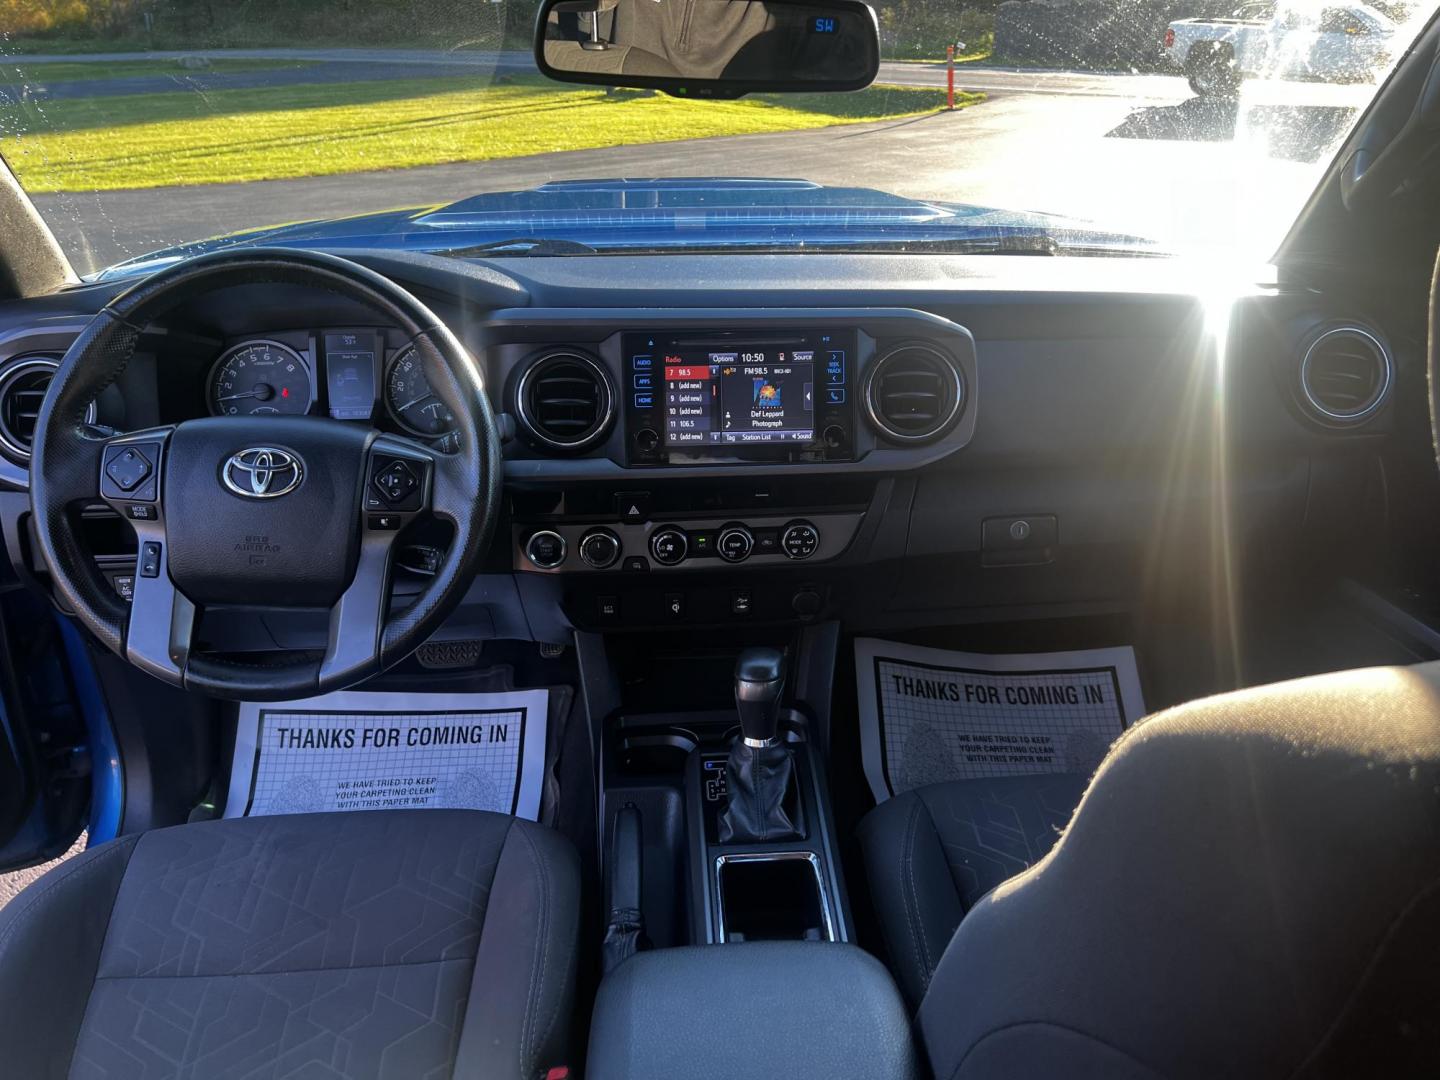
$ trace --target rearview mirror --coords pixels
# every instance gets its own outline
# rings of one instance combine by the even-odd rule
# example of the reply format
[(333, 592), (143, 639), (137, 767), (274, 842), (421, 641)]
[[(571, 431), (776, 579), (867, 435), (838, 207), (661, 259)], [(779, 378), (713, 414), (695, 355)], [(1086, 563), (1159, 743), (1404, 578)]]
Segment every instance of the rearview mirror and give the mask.
[(734, 98), (750, 92), (803, 92), (860, 90), (874, 81), (879, 65), (878, 23), (872, 9), (860, 0), (542, 0), (537, 20), (535, 58), (541, 73), (559, 81), (653, 89), (684, 97)]

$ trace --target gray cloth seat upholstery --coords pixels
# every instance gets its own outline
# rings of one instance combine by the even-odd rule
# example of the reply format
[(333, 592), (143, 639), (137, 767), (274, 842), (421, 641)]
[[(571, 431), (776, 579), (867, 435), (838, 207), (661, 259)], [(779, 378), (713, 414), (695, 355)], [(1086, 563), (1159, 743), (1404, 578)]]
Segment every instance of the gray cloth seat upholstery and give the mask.
[(578, 927), (578, 859), (569, 844), (550, 830), (506, 816), (472, 811), (422, 810), (287, 816), (205, 822), (158, 830), (100, 845), (52, 869), (0, 913), (0, 1072), (29, 1080), (46, 1078), (275, 1077), (420, 1078), (542, 1076), (548, 1068), (567, 1064)]
[(931, 976), (916, 1022), (935, 1077), (1326, 1077), (1440, 1075), (1440, 727), (1440, 663), (1339, 673), (1215, 697), (1157, 714), (1123, 735), (1097, 772), (1062, 837), (1040, 862), (988, 892), (965, 914)]
[(918, 1007), (932, 975), (963, 916), (986, 892), (1039, 861), (1053, 847), (1085, 790), (1089, 776), (1058, 774), (970, 780), (936, 784), (906, 792), (881, 804), (862, 821), (859, 836), (873, 902), (893, 975), (912, 1009)]

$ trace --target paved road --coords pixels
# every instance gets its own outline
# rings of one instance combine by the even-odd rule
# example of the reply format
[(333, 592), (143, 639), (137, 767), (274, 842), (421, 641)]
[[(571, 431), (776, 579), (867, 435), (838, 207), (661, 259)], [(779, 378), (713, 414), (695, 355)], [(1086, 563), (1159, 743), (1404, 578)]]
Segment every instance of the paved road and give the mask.
[[(950, 114), (802, 132), (617, 147), (497, 161), (296, 180), (43, 197), (36, 200), (82, 273), (169, 244), (280, 222), (447, 202), (475, 193), (529, 187), (548, 180), (625, 176), (800, 176), (827, 184), (868, 186), (913, 197), (1052, 211), (1091, 219), (1178, 245), (1221, 246), (1275, 232), (1293, 212), (1314, 176), (1314, 165), (1369, 91), (1364, 88), (1295, 83), (1247, 84), (1243, 109), (1202, 101), (1191, 95), (1183, 80), (1159, 75), (1115, 75), (966, 68), (957, 84), (988, 93), (985, 104)], [(318, 69), (364, 63), (380, 69), (400, 64), (496, 70), (529, 62), (523, 53), (302, 50), (237, 50), (226, 55), (316, 60)], [(942, 85), (944, 65), (886, 64), (882, 79)]]
[(548, 180), (625, 176), (801, 176), (821, 183), (872, 187), (913, 197), (1052, 211), (1100, 221), (1177, 245), (1222, 246), (1276, 230), (1293, 213), (1312, 179), (1317, 148), (1341, 129), (1349, 114), (1344, 109), (1248, 110), (1246, 118), (1266, 122), (1269, 141), (1248, 130), (1235, 142), (1236, 114), (1194, 99), (1173, 104), (1134, 103), (1107, 97), (1010, 94), (970, 109), (895, 122), (549, 154), (536, 157), (296, 180), (39, 197), (40, 208), (83, 272), (169, 244), (271, 223), (446, 202), (479, 192), (525, 188)]

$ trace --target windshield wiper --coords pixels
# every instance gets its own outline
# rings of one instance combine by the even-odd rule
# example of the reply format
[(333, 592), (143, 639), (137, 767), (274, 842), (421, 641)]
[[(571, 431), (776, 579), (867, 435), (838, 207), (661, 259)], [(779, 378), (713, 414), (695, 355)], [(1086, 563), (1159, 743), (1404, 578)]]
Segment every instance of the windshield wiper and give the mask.
[(1167, 255), (1165, 250), (1145, 244), (1116, 243), (1079, 234), (1072, 239), (1048, 232), (999, 230), (992, 232), (945, 236), (858, 239), (733, 242), (688, 242), (676, 244), (634, 243), (596, 246), (562, 238), (516, 238), (441, 250), (436, 253), (454, 258), (477, 258), (512, 255), (522, 256), (700, 254), (783, 254), (790, 253), (873, 254), (936, 253), (970, 255), (1047, 256)]
[(439, 251), (439, 255), (460, 258), (481, 257), (489, 255), (555, 256), (568, 255), (589, 255), (598, 254), (599, 250), (582, 242), (565, 239), (550, 238), (545, 239), (517, 237), (503, 240)]

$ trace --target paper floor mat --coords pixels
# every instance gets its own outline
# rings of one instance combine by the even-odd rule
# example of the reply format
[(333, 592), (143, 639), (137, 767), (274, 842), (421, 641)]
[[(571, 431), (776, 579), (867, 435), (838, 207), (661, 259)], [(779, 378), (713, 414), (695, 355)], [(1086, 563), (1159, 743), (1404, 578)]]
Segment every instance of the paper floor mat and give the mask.
[(548, 690), (436, 694), (341, 692), (301, 701), (241, 705), (225, 817), (381, 809), (434, 807), (487, 810), (538, 819), (545, 761)]
[(877, 803), (909, 789), (945, 781), (1047, 773), (1090, 773), (1122, 731), (1145, 714), (1133, 649), (1127, 647), (1039, 654), (994, 655), (956, 652), (863, 638), (855, 642), (863, 764)]

